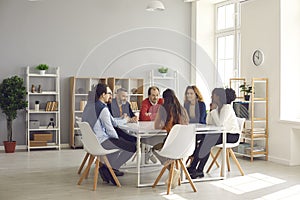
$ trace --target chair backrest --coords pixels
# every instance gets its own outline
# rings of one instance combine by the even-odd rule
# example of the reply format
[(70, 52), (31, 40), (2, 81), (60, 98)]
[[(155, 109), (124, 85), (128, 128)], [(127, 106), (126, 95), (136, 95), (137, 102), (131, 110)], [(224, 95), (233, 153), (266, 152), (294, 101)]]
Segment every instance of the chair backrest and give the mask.
[(104, 149), (99, 143), (97, 138), (94, 132), (90, 126), (87, 122), (77, 122), (79, 127), (82, 134), (82, 142), (84, 145), (84, 149), (89, 153), (93, 155), (104, 155), (113, 153), (117, 151), (119, 151), (119, 149), (115, 149), (109, 150)]
[(174, 125), (169, 133), (167, 138), (162, 148), (158, 153), (159, 155), (172, 159), (180, 159), (186, 157), (187, 157), (192, 154), (195, 148), (195, 124), (183, 125), (177, 124), (175, 125)]
[(243, 129), (245, 121), (245, 118), (241, 118), (237, 117), (237, 119), (239, 127), (239, 139), (236, 141), (238, 142), (232, 143), (231, 147), (234, 147), (239, 145), (241, 136), (242, 134)]
[[(237, 141), (238, 142), (232, 143), (228, 143), (227, 141), (226, 145), (226, 148), (232, 148), (238, 146), (240, 142), (240, 140), (242, 133), (245, 121), (245, 118), (241, 118), (237, 117), (237, 121), (239, 126), (239, 137)], [(223, 146), (223, 144), (220, 144), (216, 145), (217, 147), (222, 148)]]
[(242, 133), (245, 121), (245, 118), (241, 118), (237, 117), (238, 124), (240, 129), (240, 133), (239, 131), (240, 135)]

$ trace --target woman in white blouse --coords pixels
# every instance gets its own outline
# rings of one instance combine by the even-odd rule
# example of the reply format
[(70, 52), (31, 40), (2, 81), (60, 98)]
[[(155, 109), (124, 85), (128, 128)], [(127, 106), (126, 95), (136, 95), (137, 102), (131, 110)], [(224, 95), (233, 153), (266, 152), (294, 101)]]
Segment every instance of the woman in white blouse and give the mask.
[[(206, 123), (218, 126), (223, 126), (228, 134), (227, 135), (227, 143), (234, 143), (238, 141), (239, 135), (239, 128), (236, 116), (232, 106), (231, 107), (231, 102), (236, 99), (235, 91), (231, 89), (215, 88), (212, 92), (212, 101), (210, 111), (207, 116)], [(222, 134), (207, 134), (201, 142), (195, 152), (194, 158), (188, 170), (192, 178), (204, 177), (203, 170), (206, 163), (209, 157), (211, 148), (215, 145), (222, 143)]]

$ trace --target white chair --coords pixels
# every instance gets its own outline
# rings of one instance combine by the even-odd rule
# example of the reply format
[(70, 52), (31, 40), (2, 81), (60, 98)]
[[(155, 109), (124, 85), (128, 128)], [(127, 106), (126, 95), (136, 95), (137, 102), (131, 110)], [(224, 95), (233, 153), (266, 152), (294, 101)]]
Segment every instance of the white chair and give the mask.
[[(87, 145), (83, 145), (84, 149), (86, 152), (86, 154), (77, 172), (79, 174), (81, 174), (81, 172), (83, 168), (86, 163), (86, 161), (89, 159), (93, 159), (93, 161), (95, 157), (94, 156), (90, 157), (90, 155), (86, 149), (85, 150), (86, 146)], [(82, 122), (82, 118), (81, 118), (77, 116), (75, 116), (76, 121), (77, 125), (79, 122)], [(86, 177), (87, 179), (88, 174), (88, 172)]]
[(89, 154), (90, 158), (87, 166), (80, 178), (78, 182), (79, 186), (83, 180), (83, 178), (87, 177), (87, 175), (94, 160), (96, 158), (94, 173), (94, 181), (93, 190), (97, 190), (96, 189), (98, 178), (98, 176), (99, 164), (102, 159), (108, 168), (115, 182), (118, 187), (121, 187), (120, 183), (113, 170), (108, 160), (106, 155), (109, 154), (119, 151), (119, 149), (107, 150), (102, 147), (99, 143), (95, 134), (88, 123), (86, 122), (78, 122), (79, 127), (82, 134), (82, 141), (84, 145), (84, 150)]
[(174, 164), (178, 170), (179, 163), (180, 165), (189, 181), (189, 182), (192, 187), (194, 192), (197, 191), (195, 186), (182, 160), (192, 154), (195, 148), (195, 125), (192, 124), (188, 125), (183, 125), (175, 124), (171, 130), (161, 150), (156, 153), (163, 157), (170, 159), (164, 165), (160, 173), (152, 186), (154, 188), (157, 184), (168, 166), (170, 166), (169, 176), (168, 179), (167, 194), (169, 194), (171, 189), (171, 185), (172, 181), (178, 181), (180, 186), (180, 178), (177, 180), (173, 180)]
[[(226, 160), (228, 171), (230, 171), (230, 167), (229, 156), (231, 156), (232, 157), (240, 172), (243, 177), (244, 175), (244, 173), (234, 153), (232, 149), (233, 148), (238, 146), (240, 142), (240, 139), (242, 132), (244, 126), (245, 118), (237, 118), (237, 119), (239, 126), (240, 130), (239, 134), (239, 138), (237, 142), (235, 143), (226, 143)], [(214, 156), (212, 161), (206, 172), (209, 173), (213, 165), (216, 161), (222, 150), (223, 144), (219, 144), (219, 145), (214, 146), (218, 148), (219, 148), (215, 156)], [(223, 175), (221, 169), (221, 176)]]

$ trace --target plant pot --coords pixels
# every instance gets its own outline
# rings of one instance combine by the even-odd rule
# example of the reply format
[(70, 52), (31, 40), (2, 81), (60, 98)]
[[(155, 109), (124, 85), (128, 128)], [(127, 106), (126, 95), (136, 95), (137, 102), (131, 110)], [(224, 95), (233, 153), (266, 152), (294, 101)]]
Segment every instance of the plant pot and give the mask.
[(250, 99), (250, 95), (244, 95), (244, 97), (245, 101), (249, 101)]
[(165, 78), (167, 74), (168, 73), (160, 73), (163, 78)]
[(45, 75), (46, 70), (40, 70), (40, 75)]
[(8, 142), (10, 141), (3, 141), (4, 146), (6, 154), (7, 153), (14, 153), (15, 151), (16, 145), (16, 141)]

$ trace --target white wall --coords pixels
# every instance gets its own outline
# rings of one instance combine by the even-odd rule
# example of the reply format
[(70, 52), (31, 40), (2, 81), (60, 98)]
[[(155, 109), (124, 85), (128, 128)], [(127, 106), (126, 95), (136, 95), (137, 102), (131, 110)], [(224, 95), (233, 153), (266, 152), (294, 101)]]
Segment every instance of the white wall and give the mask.
[[(180, 87), (184, 88), (190, 79), (189, 61), (190, 57), (190, 43), (189, 39), (190, 33), (190, 22), (191, 4), (182, 1), (164, 0), (166, 10), (162, 12), (149, 12), (144, 10), (149, 0), (48, 0), (33, 2), (22, 0), (0, 0), (0, 67), (1, 71), (0, 80), (16, 74), (24, 76), (26, 65), (32, 66), (42, 63), (61, 67), (61, 111), (62, 143), (68, 143), (69, 139), (69, 76), (122, 76), (137, 75), (147, 81), (150, 70), (162, 65), (177, 69), (181, 72), (183, 81)], [(15, 139), (19, 145), (25, 143), (25, 114), (21, 112), (19, 117), (14, 122)], [(5, 116), (0, 114), (0, 141), (6, 140), (6, 123)]]
[[(269, 80), (269, 160), (289, 165), (299, 165), (300, 163), (298, 157), (300, 148), (296, 146), (296, 142), (299, 147), (299, 124), (295, 123), (288, 123), (280, 121), (280, 49), (280, 0), (253, 0), (242, 4), (241, 16), (241, 74), (249, 80), (253, 77), (267, 77)], [(251, 60), (252, 53), (257, 49), (261, 49), (265, 55), (265, 59), (263, 65), (258, 67), (254, 66)], [(297, 141), (294, 140), (296, 137)]]

